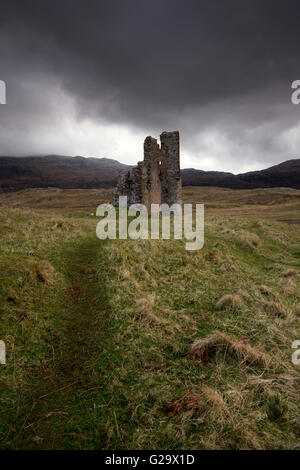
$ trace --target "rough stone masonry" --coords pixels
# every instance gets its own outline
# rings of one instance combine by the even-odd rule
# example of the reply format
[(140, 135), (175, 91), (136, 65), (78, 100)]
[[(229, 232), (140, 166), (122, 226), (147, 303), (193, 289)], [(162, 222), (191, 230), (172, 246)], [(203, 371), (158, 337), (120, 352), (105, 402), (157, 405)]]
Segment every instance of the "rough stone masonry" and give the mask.
[(163, 132), (160, 136), (161, 145), (159, 145), (156, 139), (150, 136), (146, 137), (144, 144), (144, 160), (129, 170), (120, 174), (114, 201), (114, 205), (118, 205), (119, 196), (127, 196), (128, 200), (128, 205), (140, 203), (146, 206), (150, 213), (151, 203), (160, 204), (165, 203), (171, 205), (175, 203), (182, 204), (182, 189), (180, 169), (179, 134), (178, 130), (171, 132)]

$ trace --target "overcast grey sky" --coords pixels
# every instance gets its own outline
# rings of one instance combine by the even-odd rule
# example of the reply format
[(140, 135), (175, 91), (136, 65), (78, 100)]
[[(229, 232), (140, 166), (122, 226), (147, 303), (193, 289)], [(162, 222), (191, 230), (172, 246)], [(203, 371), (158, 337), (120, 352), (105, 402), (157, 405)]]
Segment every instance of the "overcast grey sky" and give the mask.
[(291, 82), (300, 78), (300, 2), (295, 0), (32, 0), (1, 0), (0, 21), (0, 79), (7, 83), (7, 105), (0, 105), (0, 155), (55, 154), (107, 157), (133, 164), (142, 158), (142, 145), (146, 134), (158, 137), (162, 130), (180, 130), (182, 167), (238, 172), (264, 168), (291, 158), (300, 158), (300, 106), (291, 105)]

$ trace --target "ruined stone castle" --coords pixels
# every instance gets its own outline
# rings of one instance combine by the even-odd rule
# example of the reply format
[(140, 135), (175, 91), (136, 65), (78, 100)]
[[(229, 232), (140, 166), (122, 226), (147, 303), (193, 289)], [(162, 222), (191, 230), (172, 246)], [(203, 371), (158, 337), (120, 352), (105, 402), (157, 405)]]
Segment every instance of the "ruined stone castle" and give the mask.
[(150, 212), (151, 203), (159, 204), (166, 203), (170, 205), (177, 203), (181, 204), (182, 200), (182, 190), (180, 168), (179, 135), (178, 131), (172, 132), (163, 132), (160, 136), (161, 145), (159, 145), (156, 139), (150, 136), (146, 137), (144, 144), (144, 160), (140, 162), (134, 167), (127, 171), (120, 174), (114, 201), (114, 205), (118, 205), (119, 196), (128, 196), (128, 205), (139, 203), (144, 204)]

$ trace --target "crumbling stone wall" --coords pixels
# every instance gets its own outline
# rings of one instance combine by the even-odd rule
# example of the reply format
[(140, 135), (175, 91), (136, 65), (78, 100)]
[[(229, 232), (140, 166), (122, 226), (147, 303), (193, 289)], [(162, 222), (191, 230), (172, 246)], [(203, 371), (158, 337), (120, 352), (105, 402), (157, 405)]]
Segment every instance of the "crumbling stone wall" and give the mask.
[(128, 196), (128, 205), (136, 203), (142, 203), (150, 210), (152, 203), (160, 204), (165, 203), (170, 205), (182, 202), (182, 190), (180, 170), (179, 131), (163, 132), (160, 136), (161, 145), (159, 145), (156, 139), (150, 136), (146, 137), (144, 144), (144, 160), (128, 171), (120, 174), (114, 204), (118, 206), (118, 200), (119, 196)]

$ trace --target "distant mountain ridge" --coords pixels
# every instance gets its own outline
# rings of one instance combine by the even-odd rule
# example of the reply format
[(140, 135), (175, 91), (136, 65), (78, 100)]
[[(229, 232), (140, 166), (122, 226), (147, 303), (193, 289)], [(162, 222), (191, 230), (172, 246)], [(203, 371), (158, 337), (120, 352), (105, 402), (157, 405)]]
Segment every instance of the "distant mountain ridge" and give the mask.
[(300, 189), (300, 159), (292, 159), (262, 170), (248, 172), (235, 175), (231, 173), (214, 171), (205, 171), (193, 169), (182, 169), (182, 180), (184, 185), (199, 186), (210, 186), (227, 187), (231, 189), (240, 189), (268, 187), (288, 187)]
[[(55, 155), (45, 156), (11, 157), (0, 157), (0, 192), (15, 191), (31, 187), (58, 187), (66, 189), (95, 188), (107, 188), (116, 186), (119, 173), (132, 167), (108, 158), (87, 158), (80, 156), (75, 157)], [(300, 159), (292, 159), (260, 171), (253, 171), (236, 175), (231, 173), (214, 171), (206, 171), (194, 169), (185, 169), (181, 170), (183, 186), (214, 186), (235, 189), (240, 189), (268, 187), (288, 187), (300, 189)]]
[(106, 158), (87, 158), (80, 156), (73, 157), (54, 155), (48, 155), (46, 156), (10, 157), (0, 157), (0, 188), (1, 192), (14, 191), (31, 187), (58, 187), (66, 189), (95, 188), (106, 188), (115, 186), (118, 178), (119, 172), (130, 168), (130, 166), (121, 163), (115, 160)]

